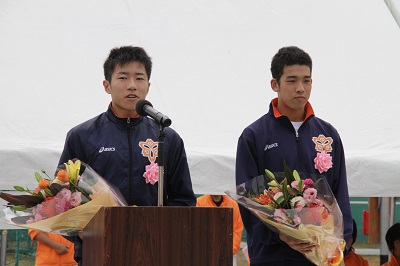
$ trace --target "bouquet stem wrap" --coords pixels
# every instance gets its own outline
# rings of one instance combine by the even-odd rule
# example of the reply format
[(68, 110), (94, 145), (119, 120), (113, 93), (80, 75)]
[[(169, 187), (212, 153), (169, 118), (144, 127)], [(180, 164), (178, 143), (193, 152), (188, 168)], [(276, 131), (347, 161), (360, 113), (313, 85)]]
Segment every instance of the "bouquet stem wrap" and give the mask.
[[(283, 173), (272, 173), (270, 172), (265, 175), (258, 176), (232, 189), (224, 192), (229, 196), (250, 211), (257, 217), (270, 229), (278, 233), (280, 232), (296, 239), (306, 242), (313, 243), (315, 247), (312, 252), (303, 254), (307, 259), (316, 265), (344, 265), (343, 260), (343, 252), (345, 243), (343, 237), (343, 224), (342, 213), (330, 188), (325, 178), (322, 176), (307, 174), (301, 174), (301, 176), (295, 171), (294, 177), (286, 171)], [(314, 195), (309, 192), (315, 192), (318, 192)], [(312, 189), (307, 191), (307, 187)]]

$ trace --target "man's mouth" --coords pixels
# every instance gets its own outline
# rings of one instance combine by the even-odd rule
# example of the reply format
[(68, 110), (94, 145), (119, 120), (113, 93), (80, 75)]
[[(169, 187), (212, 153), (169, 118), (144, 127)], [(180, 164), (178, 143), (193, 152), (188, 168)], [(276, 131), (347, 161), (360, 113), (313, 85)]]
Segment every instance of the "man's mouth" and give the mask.
[(126, 98), (139, 98), (135, 95), (131, 94), (129, 95), (127, 95)]

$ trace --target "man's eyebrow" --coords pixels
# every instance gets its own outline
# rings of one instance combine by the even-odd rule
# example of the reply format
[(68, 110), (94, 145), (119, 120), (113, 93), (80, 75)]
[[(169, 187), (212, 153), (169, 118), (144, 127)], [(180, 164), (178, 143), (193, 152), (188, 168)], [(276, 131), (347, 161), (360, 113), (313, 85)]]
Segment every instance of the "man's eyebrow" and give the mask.
[[(116, 74), (129, 75), (129, 72), (121, 71)], [(136, 72), (133, 74), (138, 75), (146, 75), (142, 72)]]
[[(294, 75), (292, 76), (287, 76), (284, 78), (290, 78), (288, 79), (293, 78), (297, 78), (299, 77)], [(311, 78), (311, 76), (305, 76), (302, 78)]]

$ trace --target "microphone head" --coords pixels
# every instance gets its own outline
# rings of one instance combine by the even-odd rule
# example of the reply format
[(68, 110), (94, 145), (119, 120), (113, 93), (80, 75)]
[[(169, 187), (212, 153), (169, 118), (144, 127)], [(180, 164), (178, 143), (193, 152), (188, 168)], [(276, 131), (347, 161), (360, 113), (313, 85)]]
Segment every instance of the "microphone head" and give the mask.
[(141, 116), (145, 116), (147, 115), (144, 109), (145, 106), (148, 105), (152, 107), (152, 105), (149, 101), (142, 99), (138, 101), (136, 105), (136, 112)]

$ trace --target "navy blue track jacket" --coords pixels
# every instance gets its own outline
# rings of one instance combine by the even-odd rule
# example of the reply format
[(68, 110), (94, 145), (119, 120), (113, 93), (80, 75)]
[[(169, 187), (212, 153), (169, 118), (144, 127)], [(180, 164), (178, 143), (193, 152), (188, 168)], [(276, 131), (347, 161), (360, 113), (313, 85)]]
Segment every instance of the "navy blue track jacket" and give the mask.
[[(306, 109), (306, 118), (297, 133), (287, 116), (281, 115), (272, 105), (278, 102), (276, 98), (271, 102), (269, 112), (244, 129), (238, 141), (236, 164), (236, 183), (239, 185), (257, 176), (264, 174), (266, 169), (275, 172), (284, 172), (283, 165), (284, 159), (292, 170), (313, 174), (321, 174), (315, 169), (314, 160), (322, 144), (331, 149), (329, 153), (332, 157), (333, 167), (322, 173), (326, 178), (342, 212), (344, 223), (344, 237), (347, 243), (352, 233), (352, 219), (348, 192), (344, 151), (339, 134), (332, 125), (314, 116), (311, 105), (307, 102)], [(280, 261), (286, 263), (283, 265), (298, 265), (303, 262), (307, 264), (305, 257), (300, 253), (292, 249), (285, 243), (280, 240), (278, 234), (270, 230), (257, 218), (242, 206), (240, 206), (241, 213), (247, 234), (247, 240), (251, 265), (274, 265)]]
[[(158, 182), (153, 185), (146, 183), (144, 178), (145, 166), (156, 160), (159, 151), (154, 148), (158, 139), (159, 128), (155, 121), (149, 117), (129, 118), (117, 118), (110, 107), (106, 112), (73, 128), (68, 132), (64, 148), (60, 160), (60, 164), (76, 158), (86, 163), (107, 181), (119, 189), (129, 205), (150, 206), (157, 206), (158, 188)], [(175, 206), (195, 206), (196, 200), (193, 190), (183, 141), (172, 128), (164, 128), (165, 135), (164, 150), (164, 205)]]
[[(158, 206), (158, 182), (153, 185), (145, 182), (143, 175), (146, 171), (145, 167), (152, 162), (157, 162), (158, 151), (156, 147), (158, 140), (159, 128), (155, 121), (149, 117), (129, 118), (117, 118), (110, 105), (107, 111), (71, 129), (67, 135), (64, 149), (58, 164), (62, 164), (75, 157), (86, 163), (101, 176), (110, 183), (119, 189), (129, 205), (148, 206)], [(197, 201), (193, 191), (183, 140), (172, 128), (165, 128), (164, 155), (164, 179), (163, 206), (195, 206)], [(78, 237), (65, 237), (75, 243), (75, 259), (81, 266), (82, 248), (82, 240)]]

